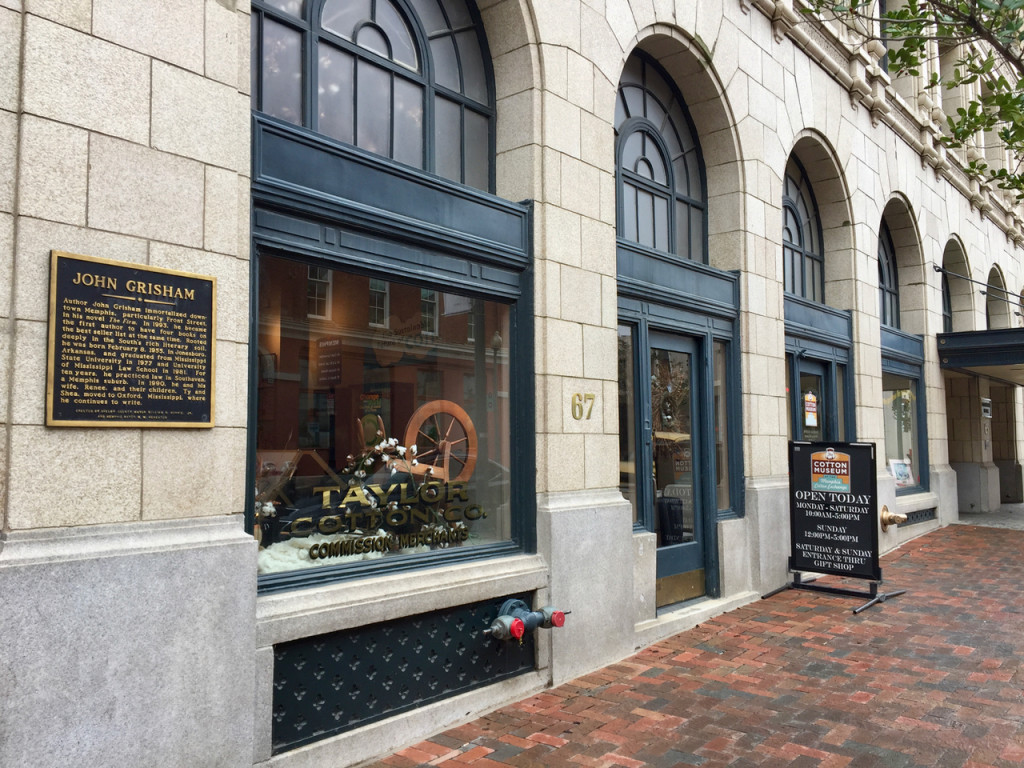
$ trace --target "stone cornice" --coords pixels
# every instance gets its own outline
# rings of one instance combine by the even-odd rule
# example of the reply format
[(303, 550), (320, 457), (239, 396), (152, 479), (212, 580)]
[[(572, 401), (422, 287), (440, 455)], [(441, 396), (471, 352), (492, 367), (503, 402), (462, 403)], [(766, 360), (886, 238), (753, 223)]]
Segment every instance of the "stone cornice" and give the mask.
[(938, 121), (942, 119), (928, 97), (911, 106), (897, 95), (888, 75), (879, 67), (880, 46), (874, 41), (863, 44), (843, 40), (834, 28), (803, 12), (805, 7), (800, 0), (739, 0), (741, 10), (747, 14), (754, 8), (770, 20), (776, 42), (789, 39), (848, 92), (852, 106), (867, 108), (874, 126), (882, 124), (890, 129), (920, 156), (922, 168), (932, 168), (936, 178), (945, 180), (982, 216), (987, 218), (1003, 231), (1008, 241), (1019, 247), (1024, 246), (1024, 215), (1014, 198), (989, 184), (969, 177), (965, 163), (953, 152), (947, 152), (940, 142), (941, 131)]

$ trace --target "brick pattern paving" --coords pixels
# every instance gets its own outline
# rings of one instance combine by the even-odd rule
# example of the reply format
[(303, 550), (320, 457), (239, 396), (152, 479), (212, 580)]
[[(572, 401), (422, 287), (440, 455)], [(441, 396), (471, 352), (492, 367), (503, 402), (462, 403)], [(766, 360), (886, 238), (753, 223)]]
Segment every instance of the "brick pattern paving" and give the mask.
[[(448, 731), (373, 764), (374, 768), (537, 766), (655, 768), (679, 766), (792, 766), (796, 768), (1018, 767), (1024, 764), (1024, 669), (1024, 532), (954, 525), (926, 535), (883, 558), (884, 589), (909, 591), (856, 615), (851, 611), (865, 600), (791, 589), (717, 618), (608, 667)], [(865, 582), (850, 582), (848, 586), (864, 590)], [(822, 583), (842, 584), (831, 577)]]

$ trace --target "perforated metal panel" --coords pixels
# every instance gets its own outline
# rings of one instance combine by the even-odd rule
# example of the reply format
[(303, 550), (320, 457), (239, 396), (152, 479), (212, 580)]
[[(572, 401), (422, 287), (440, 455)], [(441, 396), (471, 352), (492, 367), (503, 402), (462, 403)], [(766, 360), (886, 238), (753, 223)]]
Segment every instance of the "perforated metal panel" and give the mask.
[[(529, 632), (523, 643), (495, 641), (482, 631), (489, 627), (505, 597), (355, 629), (275, 645), (272, 741), (274, 754), (318, 740), (460, 693), (531, 671), (535, 666), (534, 638)], [(531, 595), (511, 595), (532, 604)]]
[(899, 525), (899, 527), (905, 527), (914, 524), (936, 519), (936, 509), (932, 508), (933, 509), (920, 510), (908, 513), (906, 522)]

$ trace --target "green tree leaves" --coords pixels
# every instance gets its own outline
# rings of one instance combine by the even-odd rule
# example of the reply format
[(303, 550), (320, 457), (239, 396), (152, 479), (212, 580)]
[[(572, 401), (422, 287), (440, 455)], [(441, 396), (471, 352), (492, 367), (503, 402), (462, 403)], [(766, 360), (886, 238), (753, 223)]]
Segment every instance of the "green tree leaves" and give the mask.
[[(893, 76), (909, 75), (917, 78), (928, 72), (925, 88), (956, 95), (941, 100), (956, 107), (946, 107), (946, 123), (940, 140), (948, 149), (971, 149), (984, 145), (1006, 151), (1006, 162), (991, 163), (996, 153), (968, 152), (968, 171), (976, 177), (989, 180), (999, 188), (1012, 191), (1019, 200), (1024, 199), (1024, 11), (1024, 0), (908, 0), (897, 8), (880, 12), (877, 0), (807, 0), (807, 12), (842, 21), (866, 40), (875, 39), (884, 43), (888, 51), (888, 69)], [(899, 0), (889, 0), (889, 8)]]

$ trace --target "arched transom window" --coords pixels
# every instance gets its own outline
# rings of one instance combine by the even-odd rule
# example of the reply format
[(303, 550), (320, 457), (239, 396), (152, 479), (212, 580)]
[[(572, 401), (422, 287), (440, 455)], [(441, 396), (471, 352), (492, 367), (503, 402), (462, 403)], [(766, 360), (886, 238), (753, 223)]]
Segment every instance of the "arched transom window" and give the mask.
[(252, 96), (254, 109), (380, 156), (485, 190), (493, 190), (494, 102), (489, 54), (477, 17), (464, 0), (253, 0), (253, 71)]
[(812, 189), (803, 167), (795, 158), (791, 158), (786, 169), (783, 192), (783, 243), (785, 291), (819, 303), (824, 303), (824, 259), (820, 219)]
[(900, 329), (899, 286), (895, 252), (890, 231), (887, 225), (883, 220), (878, 243), (878, 256), (880, 299), (880, 321), (882, 325)]
[(704, 166), (695, 130), (681, 95), (658, 65), (642, 53), (634, 53), (627, 62), (621, 77), (616, 105), (618, 226), (620, 240), (702, 262), (707, 262), (707, 216)]

